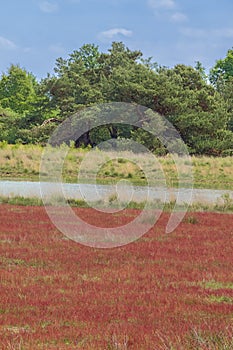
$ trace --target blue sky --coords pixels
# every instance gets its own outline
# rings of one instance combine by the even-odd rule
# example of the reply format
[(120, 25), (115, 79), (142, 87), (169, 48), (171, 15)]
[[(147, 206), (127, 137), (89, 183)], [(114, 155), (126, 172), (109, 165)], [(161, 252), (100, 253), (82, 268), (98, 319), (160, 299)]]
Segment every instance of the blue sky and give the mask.
[(19, 64), (40, 78), (45, 77), (48, 72), (52, 74), (56, 58), (60, 57), (67, 58), (72, 51), (80, 48), (83, 44), (92, 43), (98, 45), (101, 51), (107, 51), (110, 47), (112, 41), (122, 41), (132, 50), (137, 49), (141, 50), (145, 57), (153, 56), (154, 62), (171, 67), (178, 63), (195, 65), (195, 61), (200, 60), (207, 69), (214, 65), (217, 59), (225, 57), (227, 50), (233, 47), (233, 0), (227, 0), (76, 0), (8, 0), (1, 3), (0, 38), (0, 72), (5, 72), (11, 64)]

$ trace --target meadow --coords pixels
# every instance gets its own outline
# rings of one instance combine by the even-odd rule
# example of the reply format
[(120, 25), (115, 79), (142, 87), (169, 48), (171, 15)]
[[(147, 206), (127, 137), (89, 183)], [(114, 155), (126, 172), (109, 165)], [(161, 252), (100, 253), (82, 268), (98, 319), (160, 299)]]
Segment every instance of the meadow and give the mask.
[[(164, 177), (168, 187), (178, 187), (178, 176), (175, 163), (171, 156), (159, 157), (155, 156), (158, 164), (155, 167), (153, 162), (143, 154), (132, 155), (132, 153), (126, 152), (116, 153), (105, 153), (104, 159), (104, 163), (100, 168), (97, 174), (96, 181), (103, 184), (112, 183), (124, 178), (136, 184), (141, 185), (146, 185), (145, 171), (148, 171), (150, 178), (155, 179), (155, 184)], [(190, 159), (186, 160), (181, 164), (182, 186), (189, 187), (190, 179), (190, 170), (193, 174), (193, 184), (195, 188), (233, 189), (233, 164), (232, 157), (221, 157), (192, 156)], [(19, 180), (28, 180), (39, 181), (41, 156), (43, 152), (43, 147), (34, 145), (8, 145), (3, 142), (0, 145), (0, 179)], [(80, 165), (88, 154), (88, 150), (82, 149), (77, 149), (70, 147), (67, 152), (67, 156), (64, 163), (63, 174), (63, 178), (65, 182), (77, 182), (77, 178)], [(90, 160), (85, 163), (85, 174), (79, 178), (79, 182), (95, 182), (95, 175), (93, 171), (93, 162)], [(140, 161), (141, 167), (136, 164)], [(110, 159), (116, 157), (117, 155), (118, 159)]]

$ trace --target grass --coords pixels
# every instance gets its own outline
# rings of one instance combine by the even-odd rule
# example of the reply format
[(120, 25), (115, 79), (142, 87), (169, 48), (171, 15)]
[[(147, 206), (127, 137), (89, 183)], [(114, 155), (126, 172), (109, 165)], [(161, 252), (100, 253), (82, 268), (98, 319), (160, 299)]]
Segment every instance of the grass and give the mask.
[(228, 330), (219, 333), (213, 334), (205, 332), (198, 331), (194, 330), (192, 333), (191, 343), (187, 346), (187, 350), (194, 350), (198, 349), (202, 350), (231, 350), (233, 347), (233, 342), (232, 331), (226, 331)]
[[(157, 335), (158, 341), (157, 347), (149, 350), (232, 350), (233, 346), (233, 339), (231, 335), (226, 331), (219, 333), (215, 334), (211, 334), (211, 332), (204, 332), (194, 329), (187, 338), (188, 339), (182, 340), (178, 335), (177, 338), (178, 338), (176, 342), (159, 334)], [(110, 338), (108, 342), (107, 347), (103, 350), (127, 350), (132, 349), (128, 336), (119, 337), (114, 334)], [(21, 337), (16, 336), (14, 340), (8, 341), (4, 350), (29, 350), (27, 345), (23, 345), (24, 343)], [(80, 342), (76, 347), (73, 343), (72, 349), (83, 349), (83, 345), (85, 344), (85, 340)], [(64, 347), (66, 344), (67, 348), (70, 344), (69, 339), (64, 339)], [(145, 348), (140, 348), (143, 350), (148, 350)]]
[[(190, 205), (187, 204), (177, 205), (177, 210), (181, 211), (186, 210), (189, 212), (197, 211), (202, 212), (212, 212), (233, 213), (233, 200), (227, 196), (223, 195), (220, 202), (215, 203), (211, 204), (199, 203), (194, 203)], [(146, 206), (146, 202), (138, 202), (132, 201), (128, 203), (117, 203), (117, 196), (114, 194), (109, 196), (108, 200), (105, 202), (103, 201), (93, 202), (93, 207), (95, 206), (103, 209), (108, 208), (110, 204), (112, 208), (119, 208), (119, 206), (123, 208), (136, 209), (142, 209)], [(0, 196), (0, 204), (6, 204), (26, 206), (44, 206), (42, 199), (36, 197), (26, 198), (28, 197), (16, 196), (10, 197)], [(159, 200), (156, 200), (147, 204), (147, 208), (157, 209), (161, 209), (166, 212), (171, 212), (174, 208), (176, 202), (172, 201), (165, 203)], [(67, 202), (71, 207), (88, 208), (91, 206), (89, 204), (83, 200), (75, 199), (68, 199)], [(186, 223), (189, 223), (194, 225), (198, 223), (197, 219), (190, 215), (184, 219)], [(53, 205), (57, 203), (62, 205), (64, 199), (59, 200), (59, 198), (51, 198), (51, 202), (45, 203)]]
[(232, 282), (224, 283), (218, 281), (212, 280), (208, 281), (207, 281), (203, 283), (204, 288), (213, 290), (228, 289), (233, 289), (233, 284)]
[[(67, 148), (67, 155), (64, 163), (63, 172), (63, 177), (65, 182), (77, 182), (77, 177), (80, 169), (80, 165), (85, 161), (85, 168), (80, 177), (79, 182), (95, 182), (95, 167), (99, 166), (96, 181), (103, 184), (114, 183), (122, 179), (128, 180), (135, 184), (142, 185), (146, 185), (146, 173), (154, 184), (160, 184), (164, 182), (164, 176), (168, 187), (178, 187), (178, 177), (175, 163), (171, 156), (161, 157), (156, 157), (154, 162), (148, 157), (143, 154), (132, 154), (131, 152), (111, 153), (105, 153), (104, 155), (97, 151), (94, 155), (94, 163), (92, 158), (87, 156), (89, 150)], [(192, 169), (194, 180), (194, 187), (199, 188), (228, 189), (233, 189), (233, 183), (232, 175), (233, 171), (233, 164), (232, 157), (219, 158), (209, 157), (196, 157), (194, 156), (189, 159), (178, 159), (181, 172), (181, 182), (180, 186), (189, 187), (190, 183), (190, 170)], [(42, 146), (32, 145), (5, 145), (0, 148), (0, 178), (12, 180), (16, 179), (38, 181), (39, 177), (41, 157), (43, 150)]]
[(158, 346), (157, 344), (156, 350), (232, 350), (233, 346), (232, 330), (227, 329), (218, 333), (214, 333), (210, 330), (208, 331), (204, 331), (200, 329), (194, 329), (183, 339), (179, 336), (175, 336), (176, 340), (170, 339), (170, 337), (167, 337), (162, 334), (157, 334), (158, 342)]

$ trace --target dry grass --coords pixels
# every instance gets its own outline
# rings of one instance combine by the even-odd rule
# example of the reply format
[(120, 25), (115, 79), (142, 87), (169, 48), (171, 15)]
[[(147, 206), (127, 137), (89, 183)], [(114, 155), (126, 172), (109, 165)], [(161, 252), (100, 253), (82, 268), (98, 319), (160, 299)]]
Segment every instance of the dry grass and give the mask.
[[(79, 173), (80, 181), (93, 182), (97, 174), (97, 182), (107, 183), (127, 179), (131, 181), (142, 185), (147, 183), (147, 179), (155, 185), (163, 184), (165, 179), (167, 187), (176, 187), (178, 183), (177, 163), (180, 172), (181, 186), (188, 187), (192, 182), (191, 173), (193, 173), (195, 187), (204, 188), (232, 189), (233, 185), (233, 164), (232, 157), (218, 158), (202, 156), (203, 157), (178, 158), (174, 160), (171, 156), (160, 157), (154, 156), (154, 158), (148, 155), (142, 154), (136, 154), (124, 151), (120, 153), (109, 152), (101, 153), (100, 151), (92, 152), (88, 152), (88, 150), (67, 148), (67, 155), (64, 164), (63, 171), (63, 175), (66, 182), (76, 182)], [(0, 148), (0, 175), (2, 179), (15, 179), (38, 180), (41, 158), (43, 151), (42, 146), (30, 145), (6, 145)], [(79, 172), (80, 164), (83, 170)]]

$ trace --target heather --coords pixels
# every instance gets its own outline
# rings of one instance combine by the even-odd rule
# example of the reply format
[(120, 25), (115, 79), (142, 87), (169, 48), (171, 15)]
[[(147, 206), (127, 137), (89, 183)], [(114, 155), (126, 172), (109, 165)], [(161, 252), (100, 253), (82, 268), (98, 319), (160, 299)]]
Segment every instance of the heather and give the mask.
[[(48, 219), (44, 207), (0, 204), (1, 279), (0, 302), (0, 349), (9, 349), (139, 349), (143, 350), (160, 349), (232, 349), (233, 310), (232, 227), (232, 214), (188, 212), (179, 227), (172, 234), (165, 234), (165, 227), (170, 213), (164, 213), (154, 227), (146, 234), (134, 243), (114, 249), (97, 249), (86, 247), (68, 239), (59, 232)], [(125, 209), (122, 213), (105, 214), (90, 208), (73, 208), (77, 215), (91, 224), (112, 227), (125, 224), (138, 215), (140, 209)]]

